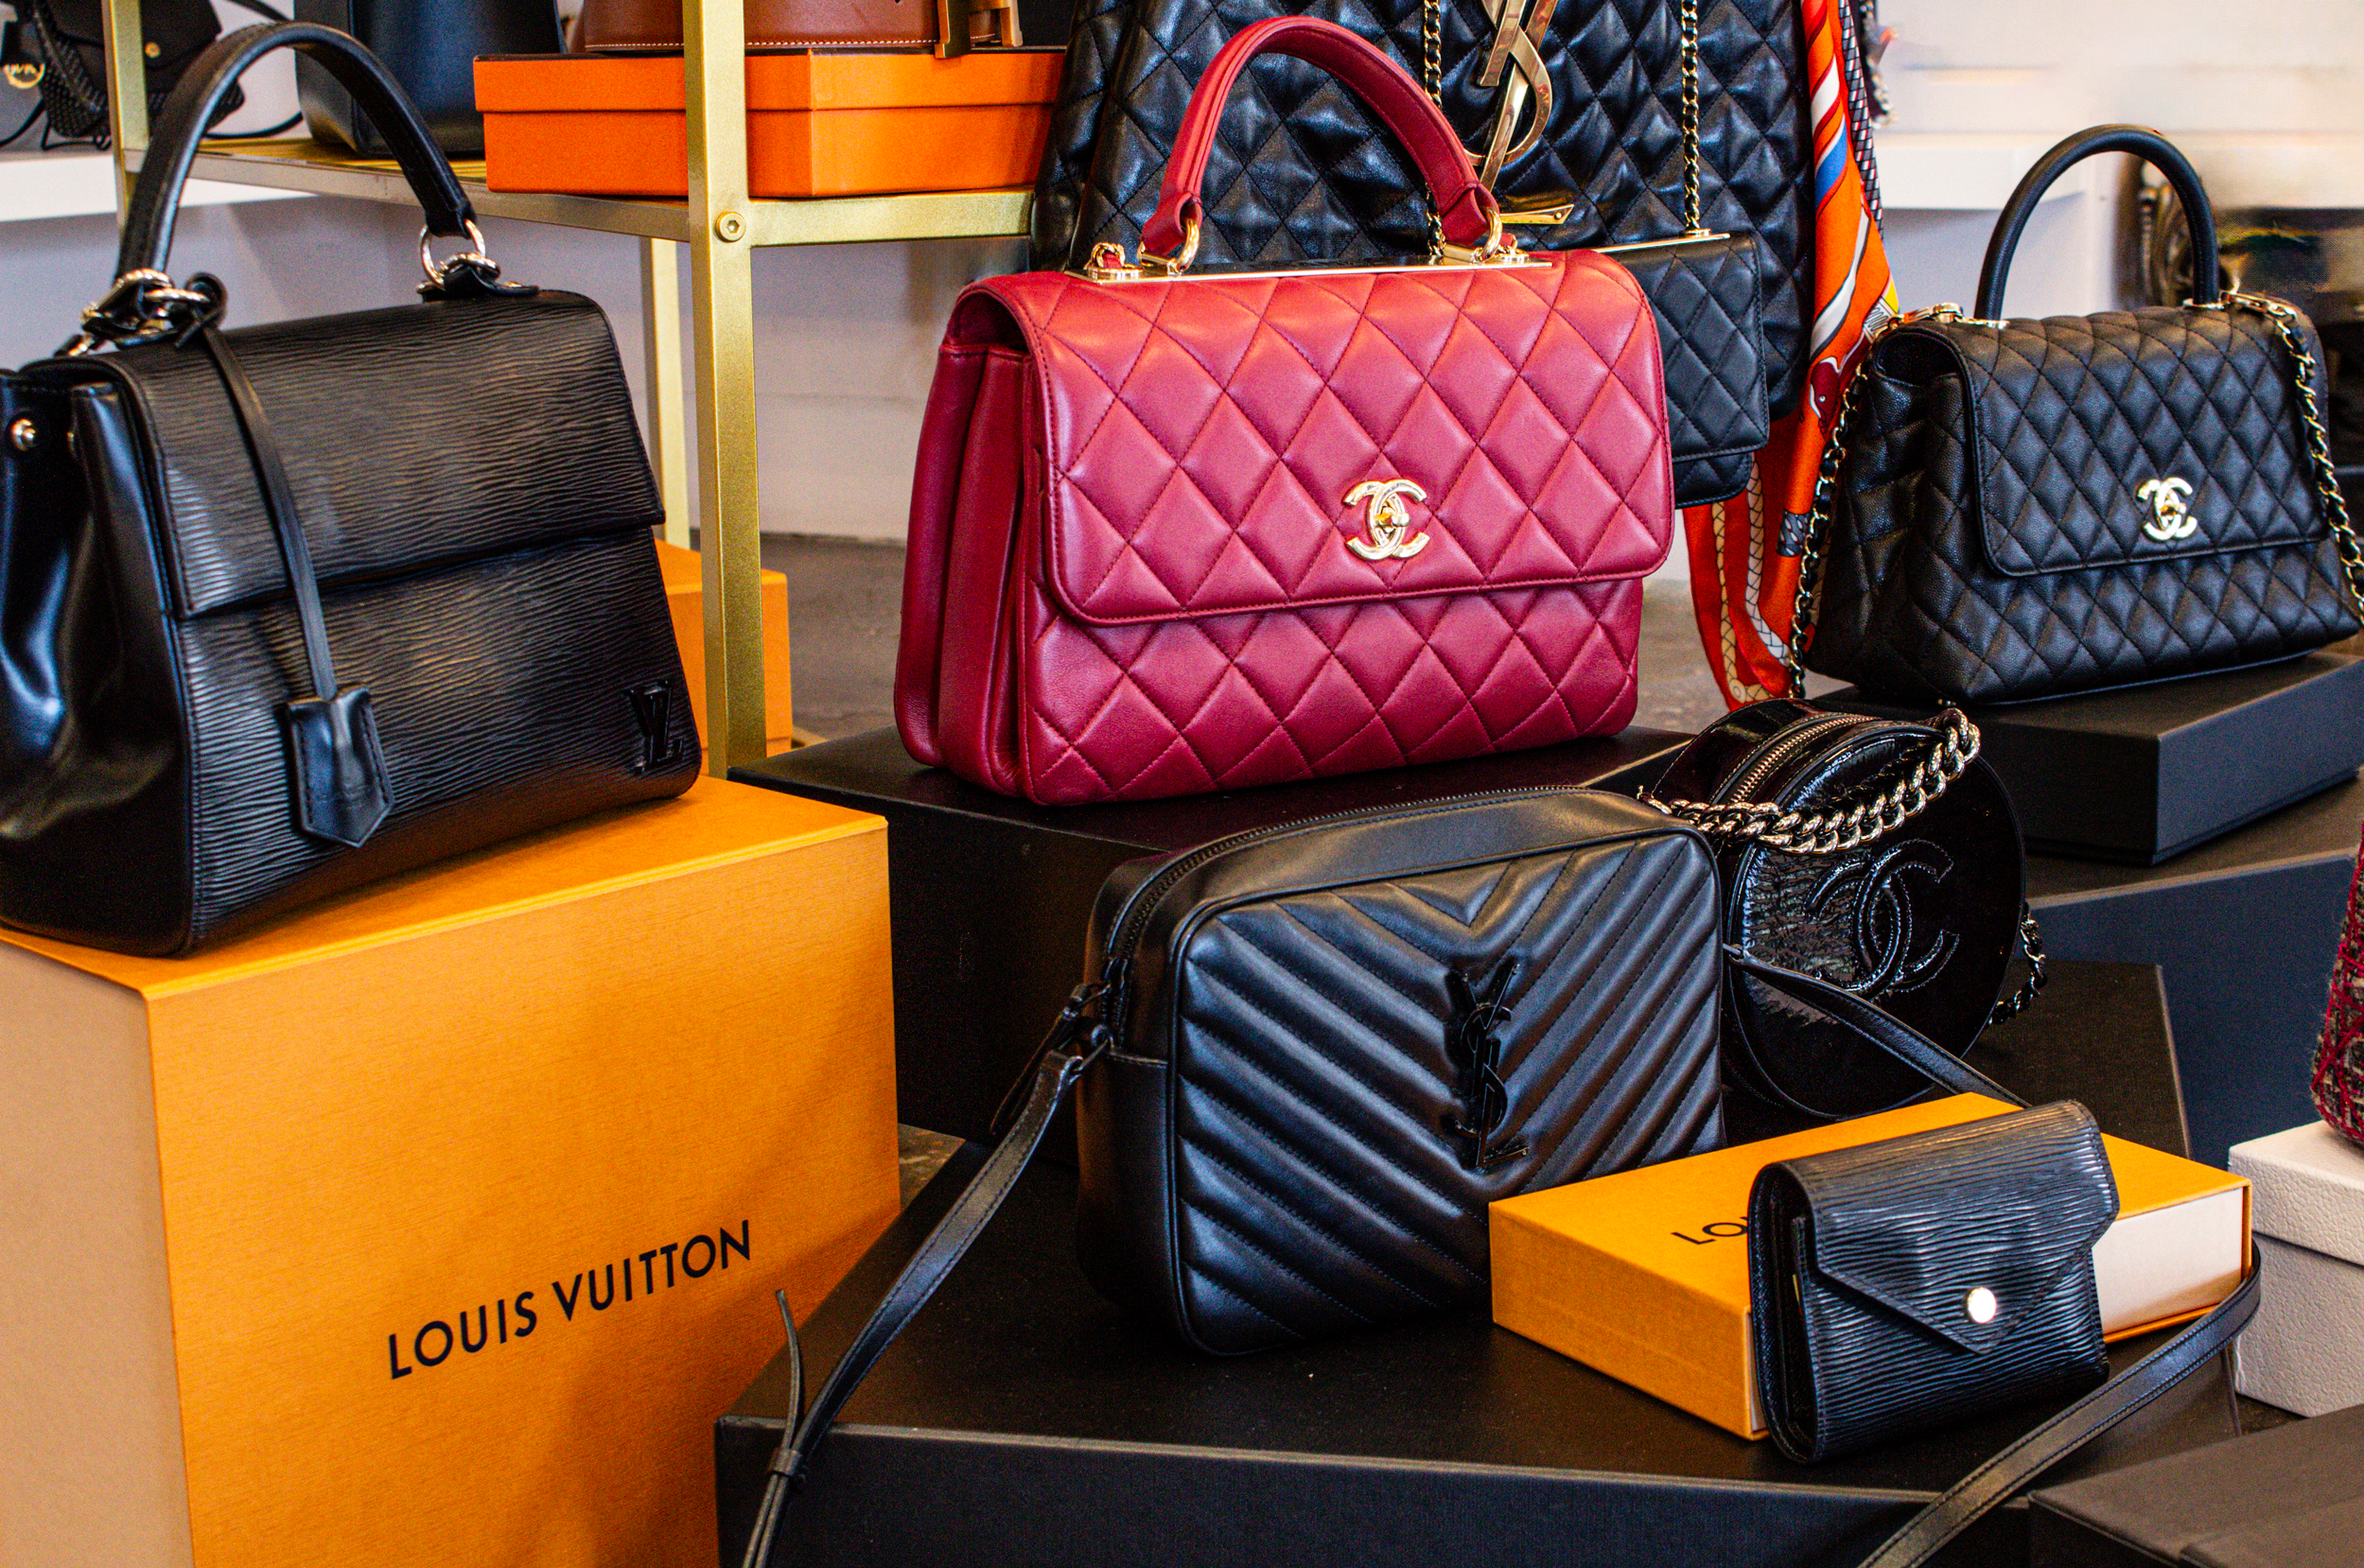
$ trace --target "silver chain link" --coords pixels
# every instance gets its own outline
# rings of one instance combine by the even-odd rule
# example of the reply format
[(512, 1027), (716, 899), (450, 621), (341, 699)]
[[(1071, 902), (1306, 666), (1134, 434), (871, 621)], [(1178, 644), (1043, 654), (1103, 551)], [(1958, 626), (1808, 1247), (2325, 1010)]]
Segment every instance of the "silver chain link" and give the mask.
[(2012, 995), (1997, 1002), (1990, 1010), (1988, 1020), (1988, 1028), (2005, 1023), (2017, 1017), (2032, 1003), (2047, 984), (2046, 957), (2039, 924), (2029, 906), (2023, 902), (2018, 932), (2021, 950), (2028, 967), (2028, 973)]
[(1643, 790), (1638, 798), (1664, 814), (1691, 824), (1708, 836), (1797, 854), (1831, 855), (1861, 847), (1891, 833), (1935, 803), (1979, 753), (1982, 741), (1977, 726), (1958, 708), (1946, 708), (1934, 721), (1936, 735), (1929, 751), (1903, 778), (1867, 800), (1847, 808), (1806, 813), (1767, 802), (1713, 803), (1662, 798)]

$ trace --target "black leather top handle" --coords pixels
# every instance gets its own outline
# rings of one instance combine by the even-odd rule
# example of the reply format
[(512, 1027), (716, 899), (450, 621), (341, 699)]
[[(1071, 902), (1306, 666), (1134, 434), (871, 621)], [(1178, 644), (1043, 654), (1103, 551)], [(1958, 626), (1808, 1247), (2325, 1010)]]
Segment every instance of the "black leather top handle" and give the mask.
[(2107, 125), (2077, 131), (2055, 146), (2030, 169), (2009, 198), (1999, 218), (1983, 264), (1974, 313), (1985, 320), (2002, 319), (2009, 266), (2019, 238), (2045, 191), (2074, 164), (2106, 151), (2134, 154), (2163, 171), (2176, 193), (2188, 225), (2193, 253), (2193, 276), (2189, 297), (2199, 304), (2215, 303), (2221, 295), (2214, 211), (2198, 175), (2182, 153), (2156, 131), (2130, 125)]
[(165, 103), (144, 160), (123, 227), (116, 277), (143, 270), (165, 271), (181, 198), (198, 147), (218, 105), (246, 70), (264, 56), (288, 47), (323, 65), (352, 96), (390, 145), (422, 207), (429, 232), (444, 237), (464, 237), (475, 216), (471, 204), (405, 91), (368, 50), (350, 35), (318, 24), (288, 22), (248, 27), (216, 41), (190, 64)]

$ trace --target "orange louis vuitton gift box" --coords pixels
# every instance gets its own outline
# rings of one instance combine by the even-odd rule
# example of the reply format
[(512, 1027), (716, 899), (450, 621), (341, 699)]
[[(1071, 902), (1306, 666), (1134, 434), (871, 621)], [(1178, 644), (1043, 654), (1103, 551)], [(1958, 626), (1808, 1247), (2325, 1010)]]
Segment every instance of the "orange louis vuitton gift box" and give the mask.
[(714, 1551), (711, 1423), (781, 1343), (774, 1289), (808, 1312), (899, 1210), (884, 823), (874, 815), (706, 778), (684, 796), (579, 823), (341, 896), (189, 960), (129, 958), (0, 932), (0, 1235), (15, 1266), (0, 1313), (0, 1566), (133, 1562), (147, 1568), (711, 1568)]
[[(1777, 1161), (2005, 1114), (2013, 1107), (1982, 1095), (1957, 1095), (1912, 1105), (1888, 1112), (1500, 1200), (1489, 1208), (1494, 1321), (1747, 1438), (1765, 1437), (1751, 1352), (1746, 1211), (1758, 1172)], [(2121, 1211), (2093, 1252), (2105, 1335), (2116, 1340), (2197, 1315), (2229, 1295), (2244, 1276), (2249, 1251), (2249, 1186), (2240, 1176), (2105, 1135)]]
[[(751, 54), (746, 62), (750, 189), (761, 200), (1024, 186), (1035, 183), (1064, 55), (1059, 49), (989, 49), (946, 60), (924, 53), (808, 52)], [(682, 59), (580, 55), (483, 58), (475, 62), (477, 103), (484, 117), (487, 184), (492, 190), (680, 198), (687, 192), (687, 138)]]

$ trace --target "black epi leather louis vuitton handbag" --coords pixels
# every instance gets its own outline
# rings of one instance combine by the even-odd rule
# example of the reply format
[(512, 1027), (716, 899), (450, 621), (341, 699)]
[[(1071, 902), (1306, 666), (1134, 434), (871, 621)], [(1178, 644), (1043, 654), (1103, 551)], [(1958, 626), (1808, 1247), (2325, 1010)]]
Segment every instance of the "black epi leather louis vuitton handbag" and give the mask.
[[(1345, 26), (1404, 64), (1445, 113), (1522, 241), (1540, 250), (1602, 249), (1633, 271), (1655, 311), (1665, 362), (1677, 501), (1693, 505), (1738, 494), (1775, 418), (1795, 407), (1804, 374), (1811, 293), (1812, 138), (1802, 93), (1804, 35), (1795, 0), (1091, 0), (1077, 14), (1034, 208), (1033, 269), (1081, 270), (1101, 246), (1137, 247), (1192, 90), (1229, 38), (1271, 16), (1309, 15)], [(1406, 159), (1375, 118), (1323, 72), (1277, 57), (1252, 66), (1209, 158), (1192, 253), (1202, 267), (1388, 261), (1431, 253), (1438, 233)]]
[[(2023, 179), (2000, 218), (1985, 259), (1974, 319), (1947, 305), (1901, 317), (1876, 334), (1847, 387), (1818, 483), (1800, 566), (1792, 661), (1866, 688), (1919, 701), (1991, 705), (2124, 687), (2292, 657), (2355, 633), (2364, 594), (2364, 561), (2332, 467), (2321, 351), (2311, 322), (2284, 302), (2221, 289), (2209, 199), (2187, 160), (2154, 131), (2115, 125), (2083, 131), (2056, 146)], [(2039, 321), (1999, 319), (2017, 237), (2047, 187), (2075, 161), (2105, 151), (2135, 153), (2165, 172), (2192, 229), (2193, 295), (2182, 305)]]
[[(278, 24), (224, 37), (198, 58), (167, 101), (124, 224), (118, 281), (61, 355), (0, 378), (0, 920), (43, 934), (127, 951), (174, 955), (306, 900), (498, 840), (690, 786), (699, 754), (650, 532), (660, 511), (606, 320), (588, 299), (499, 281), (460, 186), (395, 84), (351, 38), (313, 24)], [(393, 142), (433, 235), (464, 238), (465, 253), (434, 265), (414, 305), (223, 332), (221, 286), (201, 274), (178, 287), (164, 271), (179, 197), (211, 110), (249, 64), (276, 48), (294, 48), (332, 72)]]

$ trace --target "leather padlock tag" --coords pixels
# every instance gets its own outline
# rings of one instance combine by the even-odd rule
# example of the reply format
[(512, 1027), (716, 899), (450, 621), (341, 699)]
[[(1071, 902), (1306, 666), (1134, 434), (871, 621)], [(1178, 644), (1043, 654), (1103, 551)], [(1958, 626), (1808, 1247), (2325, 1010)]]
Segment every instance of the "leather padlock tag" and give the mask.
[(352, 848), (366, 843), (390, 813), (390, 800), (381, 748), (370, 693), (365, 688), (348, 687), (332, 698), (295, 699), (283, 706), (297, 825), (307, 835)]

